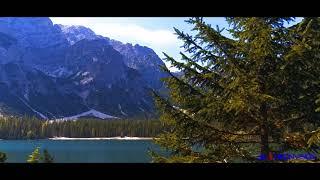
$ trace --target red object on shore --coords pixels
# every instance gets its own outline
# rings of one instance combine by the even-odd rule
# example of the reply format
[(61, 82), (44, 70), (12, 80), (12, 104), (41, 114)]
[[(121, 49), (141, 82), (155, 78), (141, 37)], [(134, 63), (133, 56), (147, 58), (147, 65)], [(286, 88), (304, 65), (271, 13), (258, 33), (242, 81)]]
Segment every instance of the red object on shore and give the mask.
[(269, 152), (268, 159), (269, 160), (273, 160), (273, 156), (272, 152)]

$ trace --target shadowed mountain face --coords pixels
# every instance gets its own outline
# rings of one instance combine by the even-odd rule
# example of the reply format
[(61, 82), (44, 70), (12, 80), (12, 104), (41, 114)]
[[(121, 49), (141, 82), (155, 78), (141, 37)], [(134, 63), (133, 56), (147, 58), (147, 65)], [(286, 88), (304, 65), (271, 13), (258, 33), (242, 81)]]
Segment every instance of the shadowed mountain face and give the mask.
[(163, 88), (160, 78), (167, 76), (158, 68), (164, 64), (152, 49), (138, 45), (126, 44), (100, 36), (95, 35), (93, 31), (83, 26), (73, 26), (53, 25), (49, 18), (0, 18), (0, 114), (29, 115), (50, 119), (76, 115), (93, 109), (112, 116), (121, 117), (149, 117), (154, 115), (154, 103), (149, 89), (159, 90)]

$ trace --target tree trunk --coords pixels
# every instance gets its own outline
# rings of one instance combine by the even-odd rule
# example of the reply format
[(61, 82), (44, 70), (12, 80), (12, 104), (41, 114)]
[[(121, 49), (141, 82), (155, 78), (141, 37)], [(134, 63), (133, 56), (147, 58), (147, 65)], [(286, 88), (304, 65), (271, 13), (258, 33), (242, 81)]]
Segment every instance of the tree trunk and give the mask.
[(273, 160), (272, 155), (269, 148), (269, 141), (268, 136), (269, 138), (269, 132), (267, 118), (267, 108), (265, 102), (261, 107), (261, 114), (263, 119), (262, 120), (260, 136), (261, 138), (261, 155), (264, 155), (262, 156), (267, 157), (267, 160)]
[[(272, 155), (269, 148), (269, 133), (268, 114), (268, 107), (266, 102), (263, 102), (260, 107), (260, 114), (262, 118), (261, 121), (260, 132), (261, 144), (261, 148), (260, 153), (269, 161), (273, 159)], [(266, 94), (266, 77), (268, 73), (266, 71), (266, 67), (265, 65), (261, 65), (259, 68), (258, 72), (258, 76), (257, 78), (259, 82), (260, 87), (259, 92), (262, 94)], [(264, 61), (267, 62), (267, 60)]]

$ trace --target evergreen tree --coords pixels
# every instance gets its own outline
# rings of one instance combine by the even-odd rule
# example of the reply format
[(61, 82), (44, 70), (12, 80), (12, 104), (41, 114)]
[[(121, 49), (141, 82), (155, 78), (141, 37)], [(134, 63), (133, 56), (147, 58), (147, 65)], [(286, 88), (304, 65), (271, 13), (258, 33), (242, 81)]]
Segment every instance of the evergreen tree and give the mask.
[(27, 162), (30, 163), (39, 163), (41, 158), (40, 153), (40, 149), (39, 151), (40, 147), (36, 147), (34, 151), (29, 155)]
[(43, 154), (44, 158), (43, 156), (43, 162), (46, 163), (53, 163), (53, 161), (54, 163), (53, 158), (46, 149), (43, 151), (44, 155)]
[[(233, 38), (228, 38), (222, 35), (222, 30), (204, 22), (202, 18), (192, 18), (186, 21), (193, 25), (196, 35), (192, 36), (175, 29), (179, 39), (184, 41), (184, 47), (189, 56), (181, 52), (182, 62), (177, 61), (165, 53), (166, 60), (183, 72), (183, 77), (175, 77), (166, 67), (162, 69), (171, 75), (163, 80), (170, 90), (169, 98), (165, 98), (154, 92), (155, 100), (161, 114), (161, 120), (169, 130), (159, 136), (156, 142), (172, 152), (171, 156), (164, 157), (152, 152), (154, 162), (233, 162), (237, 160), (256, 162), (259, 154), (271, 160), (270, 154), (280, 148), (284, 151), (291, 149), (307, 150), (307, 141), (311, 134), (319, 125), (319, 116), (316, 112), (316, 96), (320, 91), (319, 49), (320, 41), (319, 18), (304, 18), (302, 22), (294, 26), (287, 27), (283, 24), (293, 21), (293, 18), (263, 18), (251, 17), (249, 18), (226, 18), (230, 26), (229, 32)], [(308, 123), (312, 125), (309, 129), (305, 128)]]
[(2, 163), (6, 161), (7, 159), (6, 154), (1, 152), (0, 153), (0, 163)]

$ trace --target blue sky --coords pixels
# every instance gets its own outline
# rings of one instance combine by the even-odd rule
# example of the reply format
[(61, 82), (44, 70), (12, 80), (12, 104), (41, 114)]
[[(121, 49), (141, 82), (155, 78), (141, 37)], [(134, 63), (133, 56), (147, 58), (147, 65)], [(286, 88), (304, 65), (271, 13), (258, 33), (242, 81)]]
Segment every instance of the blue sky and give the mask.
[[(54, 24), (73, 25), (83, 25), (93, 30), (96, 34), (111, 38), (126, 43), (137, 44), (150, 47), (158, 54), (160, 58), (164, 58), (162, 52), (164, 52), (178, 60), (180, 59), (179, 52), (184, 50), (179, 47), (183, 44), (181, 40), (178, 40), (176, 35), (174, 33), (173, 27), (185, 32), (192, 34), (190, 31), (192, 26), (184, 22), (189, 17), (130, 17), (126, 18), (122, 17), (50, 17)], [(228, 25), (224, 18), (220, 17), (208, 17), (204, 19), (214, 27), (217, 25), (222, 28), (224, 27), (228, 28)], [(301, 18), (297, 18), (297, 22), (301, 21)]]

